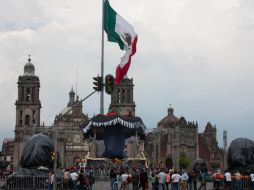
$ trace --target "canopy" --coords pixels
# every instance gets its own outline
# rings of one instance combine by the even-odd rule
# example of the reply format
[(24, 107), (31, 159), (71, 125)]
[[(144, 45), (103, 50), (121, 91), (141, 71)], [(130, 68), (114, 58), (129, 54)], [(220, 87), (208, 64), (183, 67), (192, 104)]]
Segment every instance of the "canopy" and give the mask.
[(101, 115), (97, 115), (83, 124), (81, 127), (83, 131), (84, 137), (86, 138), (90, 136), (94, 136), (95, 132), (96, 134), (96, 139), (99, 140), (103, 140), (104, 138), (104, 133), (106, 128), (109, 127), (119, 127), (117, 128), (123, 127), (123, 134), (125, 138), (129, 138), (129, 137), (137, 134), (140, 138), (144, 138), (144, 133), (146, 128), (141, 118), (140, 117), (126, 116), (121, 116), (117, 115), (111, 116)]
[(84, 137), (85, 139), (95, 135), (96, 140), (104, 140), (105, 150), (102, 157), (113, 158), (118, 158), (122, 159), (126, 156), (124, 152), (125, 143), (125, 139), (130, 137), (136, 135), (141, 139), (144, 139), (144, 132), (146, 128), (142, 121), (139, 117), (127, 116), (112, 115), (108, 116), (102, 115), (98, 115), (89, 120), (82, 126)]

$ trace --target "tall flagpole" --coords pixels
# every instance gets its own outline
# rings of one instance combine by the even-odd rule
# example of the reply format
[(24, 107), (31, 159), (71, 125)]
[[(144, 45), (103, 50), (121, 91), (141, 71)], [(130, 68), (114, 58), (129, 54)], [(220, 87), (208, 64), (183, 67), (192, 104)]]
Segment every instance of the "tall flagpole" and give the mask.
[[(102, 36), (101, 51), (101, 70), (102, 84), (104, 84), (104, 57), (104, 0), (102, 0)], [(104, 114), (104, 85), (102, 85), (102, 89), (100, 93), (100, 114)]]

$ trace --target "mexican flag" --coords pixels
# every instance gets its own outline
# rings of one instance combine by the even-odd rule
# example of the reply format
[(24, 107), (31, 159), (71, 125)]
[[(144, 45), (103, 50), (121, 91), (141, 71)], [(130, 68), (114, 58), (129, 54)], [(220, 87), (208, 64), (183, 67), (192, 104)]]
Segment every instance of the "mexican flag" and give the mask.
[(135, 54), (136, 50), (137, 39), (137, 35), (135, 32), (133, 27), (124, 19), (113, 10), (110, 5), (108, 1), (109, 0), (105, 0), (104, 5), (104, 29), (107, 33), (108, 41), (115, 42), (119, 44), (120, 49), (124, 50), (126, 51), (122, 58), (120, 64), (117, 66), (116, 71), (116, 77), (115, 81), (116, 83), (120, 83), (123, 78), (127, 73), (131, 62), (131, 56)]

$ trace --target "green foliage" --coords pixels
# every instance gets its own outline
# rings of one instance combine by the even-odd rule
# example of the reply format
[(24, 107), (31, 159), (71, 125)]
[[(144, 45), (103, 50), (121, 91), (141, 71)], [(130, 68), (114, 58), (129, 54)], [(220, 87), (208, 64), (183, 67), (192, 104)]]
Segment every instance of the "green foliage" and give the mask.
[(210, 163), (210, 167), (214, 170), (220, 167), (220, 166), (219, 162), (215, 161), (211, 161)]
[(6, 168), (8, 165), (9, 164), (3, 161), (0, 161), (0, 169), (6, 169)]
[(185, 169), (189, 168), (190, 164), (191, 166), (191, 160), (187, 157), (183, 156), (179, 158), (179, 165), (181, 169)]

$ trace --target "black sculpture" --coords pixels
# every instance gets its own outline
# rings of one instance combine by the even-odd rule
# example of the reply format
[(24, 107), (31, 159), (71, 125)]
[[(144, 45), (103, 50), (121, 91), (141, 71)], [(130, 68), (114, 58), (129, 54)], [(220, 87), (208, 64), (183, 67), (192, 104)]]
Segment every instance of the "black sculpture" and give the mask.
[[(54, 165), (54, 161), (51, 156), (54, 151), (54, 145), (52, 141), (48, 136), (41, 134), (36, 134), (29, 138), (23, 149), (20, 162), (22, 167), (17, 171), (10, 175), (7, 180), (3, 187), (5, 189), (32, 189), (30, 188), (37, 189), (42, 188), (46, 189), (48, 185), (47, 178), (48, 180), (49, 171), (53, 169)], [(63, 177), (63, 172), (59, 170), (55, 172), (57, 177)], [(60, 156), (56, 156), (58, 157), (57, 164), (58, 162), (58, 169), (60, 166)], [(35, 180), (35, 177), (40, 177), (39, 180)], [(22, 184), (22, 188), (20, 187)]]
[(207, 166), (205, 160), (204, 160), (200, 158), (199, 158), (195, 160), (193, 166), (193, 170), (197, 173), (205, 173), (209, 170), (207, 170)]
[(245, 173), (250, 173), (250, 171), (254, 169), (254, 141), (251, 140), (246, 138), (238, 138), (234, 140), (233, 140), (230, 145), (228, 149), (227, 160), (228, 158), (228, 168), (230, 171), (234, 171), (239, 170)]

